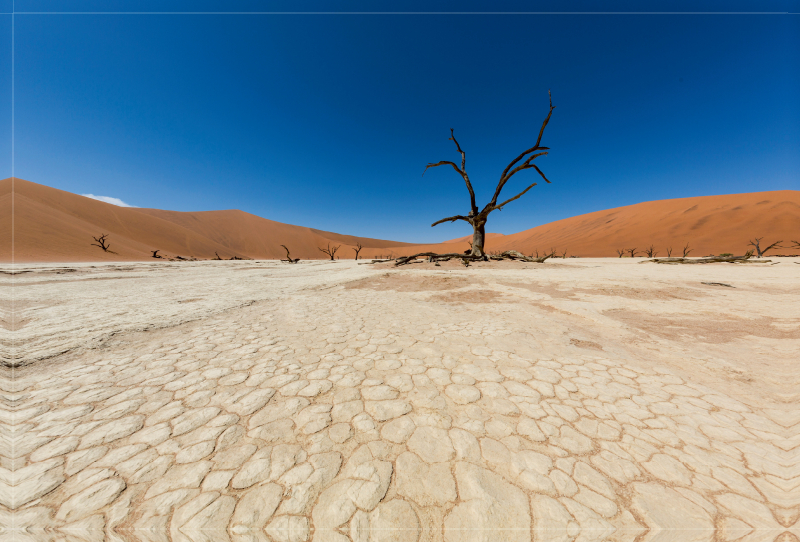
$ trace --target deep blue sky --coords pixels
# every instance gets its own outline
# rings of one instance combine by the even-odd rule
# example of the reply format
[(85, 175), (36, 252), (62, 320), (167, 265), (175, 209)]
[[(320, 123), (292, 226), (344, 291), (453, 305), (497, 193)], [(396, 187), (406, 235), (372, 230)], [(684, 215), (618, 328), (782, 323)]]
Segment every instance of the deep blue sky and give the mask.
[[(776, 15), (166, 15), (30, 14), (34, 11), (261, 10), (369, 10), (379, 3), (159, 2), (16, 2), (14, 19), (14, 175), (71, 192), (117, 197), (133, 205), (186, 211), (237, 208), (275, 220), (339, 232), (407, 241), (438, 241), (470, 233), (466, 223), (429, 227), (435, 220), (469, 210), (464, 182), (452, 169), (440, 167), (421, 175), (428, 161), (461, 160), (448, 136), (451, 126), (467, 156), (467, 168), (482, 206), (491, 195), (502, 169), (520, 152), (532, 145), (548, 109), (548, 88), (557, 107), (542, 140), (552, 153), (535, 161), (550, 179), (490, 218), (488, 231), (511, 233), (568, 216), (655, 199), (800, 188), (800, 17)], [(467, 11), (563, 9), (569, 11), (665, 10), (788, 10), (792, 2), (633, 2), (475, 3), (458, 4)], [(1, 15), (0, 72), (10, 74), (11, 15)], [(538, 178), (535, 170), (518, 173), (502, 194), (509, 198)], [(432, 9), (430, 3), (391, 3), (394, 10)], [(0, 99), (10, 104), (10, 79), (0, 79)], [(10, 153), (1, 153), (2, 178), (11, 175)], [(0, 126), (10, 126), (10, 107), (0, 111)], [(12, 141), (10, 129), (0, 129), (0, 145)], [(435, 8), (450, 11), (453, 2)]]

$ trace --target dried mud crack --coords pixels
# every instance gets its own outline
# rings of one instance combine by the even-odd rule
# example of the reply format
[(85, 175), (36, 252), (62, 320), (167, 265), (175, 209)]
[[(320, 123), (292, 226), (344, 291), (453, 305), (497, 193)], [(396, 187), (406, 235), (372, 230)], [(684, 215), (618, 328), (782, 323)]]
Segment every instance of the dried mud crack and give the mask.
[[(26, 337), (37, 337), (40, 352), (79, 340), (72, 353), (39, 360), (0, 379), (0, 529), (13, 539), (184, 541), (486, 541), (800, 540), (800, 414), (796, 365), (800, 298), (795, 290), (776, 305), (758, 286), (789, 292), (792, 267), (731, 266), (714, 272), (738, 288), (715, 296), (701, 289), (702, 266), (681, 268), (595, 260), (583, 264), (550, 262), (538, 276), (525, 269), (470, 268), (444, 273), (415, 266), (392, 272), (351, 262), (312, 266), (225, 262), (158, 268), (75, 272), (137, 274), (126, 280), (75, 281), (64, 302), (36, 312), (65, 283), (28, 286)], [(203, 317), (144, 332), (136, 326), (196, 308)], [(114, 333), (99, 349), (78, 348), (101, 333)], [(753, 324), (737, 332), (729, 312)], [(79, 324), (91, 331), (81, 338), (72, 337)], [(691, 320), (703, 309), (703, 326)]]

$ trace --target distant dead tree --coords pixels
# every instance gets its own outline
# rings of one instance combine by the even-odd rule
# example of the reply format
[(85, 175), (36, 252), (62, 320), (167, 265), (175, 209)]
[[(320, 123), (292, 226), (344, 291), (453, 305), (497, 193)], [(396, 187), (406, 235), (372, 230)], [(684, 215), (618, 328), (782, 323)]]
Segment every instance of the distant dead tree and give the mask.
[(683, 256), (684, 258), (694, 249), (690, 249), (689, 247), (689, 243), (688, 243), (684, 246), (683, 251)]
[[(536, 144), (521, 154), (510, 163), (502, 173), (491, 201), (482, 210), (478, 208), (474, 191), (465, 166), (465, 153), (461, 148), (454, 136), (454, 131), (451, 127), (451, 138), (462, 158), (460, 167), (452, 161), (441, 161), (437, 163), (429, 163), (425, 169), (445, 165), (451, 166), (464, 180), (470, 197), (470, 211), (465, 215), (456, 215), (433, 222), (432, 227), (447, 222), (464, 221), (470, 224), (473, 228), (472, 246), (469, 255), (471, 259), (480, 260), (485, 260), (486, 256), (484, 252), (485, 236), (485, 227), (489, 214), (495, 210), (500, 210), (509, 203), (519, 198), (538, 183), (530, 185), (517, 195), (498, 204), (498, 199), (503, 188), (513, 175), (522, 170), (534, 168), (546, 182), (551, 183), (542, 172), (532, 161), (540, 156), (548, 154), (549, 148), (540, 146), (543, 133), (550, 119), (554, 108), (550, 96), (550, 110), (541, 127)], [(521, 161), (520, 165), (513, 167)]]
[(157, 254), (160, 250), (160, 249), (158, 250), (152, 250), (152, 257), (155, 258), (161, 259), (163, 257)]
[(793, 246), (789, 248), (796, 248), (800, 249), (800, 241), (792, 240)]
[(291, 258), (289, 249), (284, 245), (280, 245), (286, 250), (287, 255), (287, 259), (285, 260), (280, 260), (283, 261), (287, 261), (285, 262), (296, 264), (296, 263), (301, 260), (299, 258), (295, 259)]
[(763, 249), (760, 248), (760, 241), (763, 237), (761, 238), (756, 238), (755, 241), (749, 241), (748, 245), (755, 247), (756, 252), (758, 258), (762, 258), (765, 253), (769, 250), (773, 248), (785, 248), (778, 245), (783, 241), (778, 241), (774, 243)]
[(92, 237), (96, 243), (91, 243), (92, 246), (97, 246), (105, 252), (115, 254), (117, 253), (110, 250), (110, 246), (107, 241), (108, 234), (103, 234), (99, 237), (95, 237), (93, 235)]
[(637, 249), (635, 248), (631, 249), (627, 249), (627, 251), (632, 259), (633, 258), (634, 258), (637, 252)]
[(562, 259), (566, 259), (567, 250), (564, 250), (562, 254), (561, 253)]
[(355, 260), (358, 260), (359, 256), (359, 252), (361, 251), (363, 247), (360, 242), (358, 243), (357, 243), (355, 248), (352, 248), (355, 252), (356, 253), (355, 258)]
[(619, 258), (622, 258), (625, 252), (625, 249), (616, 249), (616, 251), (618, 255)]
[(319, 248), (318, 246), (318, 249), (330, 257), (330, 260), (335, 260), (335, 255), (340, 246), (331, 247), (330, 243), (328, 243), (327, 248)]
[(645, 250), (647, 257), (652, 258), (656, 256), (657, 254), (657, 250), (656, 252), (653, 245), (650, 246), (650, 247)]
[(670, 257), (673, 250), (671, 246), (667, 248), (667, 256)]
[(222, 260), (222, 259), (215, 250), (215, 256), (214, 260)]

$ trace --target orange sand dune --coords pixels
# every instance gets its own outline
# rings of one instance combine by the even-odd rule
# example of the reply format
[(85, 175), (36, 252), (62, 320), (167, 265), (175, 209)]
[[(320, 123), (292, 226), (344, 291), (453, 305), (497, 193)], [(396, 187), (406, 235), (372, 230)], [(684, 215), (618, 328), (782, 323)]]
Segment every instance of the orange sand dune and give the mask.
[[(778, 191), (686, 198), (646, 202), (577, 216), (554, 222), (498, 239), (487, 239), (488, 250), (505, 250), (514, 249), (524, 253), (553, 248), (562, 251), (566, 249), (569, 255), (588, 257), (616, 256), (616, 249), (637, 249), (641, 252), (652, 244), (661, 256), (666, 256), (666, 249), (671, 246), (675, 257), (688, 242), (693, 257), (724, 253), (742, 254), (746, 252), (749, 240), (763, 237), (761, 248), (781, 239), (784, 246), (789, 246), (792, 239), (800, 241), (800, 191)], [(783, 249), (770, 253), (777, 254), (800, 253), (800, 249)]]
[[(386, 257), (423, 252), (459, 252), (468, 248), (469, 236), (440, 243), (423, 245), (344, 235), (276, 222), (237, 210), (186, 212), (120, 207), (24, 180), (14, 179), (14, 260), (18, 262), (123, 261), (151, 259), (151, 250), (159, 249), (163, 255), (198, 259), (242, 257), (258, 259), (274, 259), (286, 257), (281, 244), (288, 245), (294, 257), (305, 259), (328, 258), (317, 249), (329, 244), (341, 247), (337, 255), (343, 259), (352, 259), (356, 253), (351, 249), (359, 242), (364, 248), (360, 254), (363, 258)], [(800, 191), (777, 191), (756, 193), (654, 201), (572, 217), (511, 235), (487, 234), (488, 251), (516, 250), (527, 253), (555, 248), (579, 256), (615, 256), (615, 249), (634, 248), (642, 250), (652, 243), (663, 256), (668, 245), (678, 252), (687, 241), (693, 249), (691, 256), (725, 252), (740, 254), (747, 249), (747, 239), (764, 236), (764, 242), (800, 240)], [(0, 180), (0, 261), (11, 262), (11, 179)], [(92, 237), (107, 232), (113, 255), (92, 245)]]
[[(338, 254), (343, 258), (354, 258), (355, 252), (349, 248), (359, 242), (366, 247), (360, 255), (368, 257), (388, 253), (393, 248), (411, 246), (411, 244), (342, 235), (271, 221), (237, 210), (198, 212), (183, 212), (121, 207), (20, 179), (14, 179), (14, 260), (18, 262), (123, 261), (151, 259), (151, 251), (159, 249), (163, 255), (203, 259), (215, 258), (215, 253), (226, 259), (234, 256), (261, 259), (285, 258), (284, 244), (290, 248), (292, 256), (305, 259), (328, 258), (317, 249), (331, 244), (341, 246)], [(11, 261), (11, 235), (11, 215), (4, 212), (11, 209), (11, 179), (0, 180), (0, 209), (4, 210), (0, 223), (0, 261)], [(109, 234), (110, 249), (117, 254), (107, 253), (93, 245), (92, 237), (103, 233)]]

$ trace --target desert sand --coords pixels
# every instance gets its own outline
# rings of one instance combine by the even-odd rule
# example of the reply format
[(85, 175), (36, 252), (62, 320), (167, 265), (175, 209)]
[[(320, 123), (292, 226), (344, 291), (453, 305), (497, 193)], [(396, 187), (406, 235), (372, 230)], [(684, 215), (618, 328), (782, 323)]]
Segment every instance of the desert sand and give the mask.
[[(120, 207), (24, 180), (14, 179), (14, 262), (100, 262), (152, 260), (151, 251), (159, 249), (162, 256), (205, 259), (224, 258), (280, 259), (287, 257), (281, 244), (289, 246), (292, 257), (306, 259), (325, 259), (318, 247), (341, 246), (337, 256), (343, 259), (353, 259), (357, 242), (364, 247), (360, 254), (362, 258), (393, 257), (422, 252), (459, 252), (469, 248), (467, 236), (437, 244), (418, 244), (345, 235), (277, 222), (237, 210), (188, 212)], [(693, 257), (724, 253), (745, 254), (750, 240), (763, 237), (762, 248), (780, 240), (788, 247), (800, 236), (800, 191), (772, 191), (654, 201), (572, 217), (510, 235), (488, 234), (486, 245), (488, 251), (516, 250), (526, 254), (553, 249), (571, 256), (588, 257), (612, 257), (620, 249), (638, 249), (640, 256), (650, 244), (664, 257), (671, 246), (676, 256), (688, 242)], [(0, 262), (12, 261), (11, 179), (0, 180), (0, 208), (8, 210), (0, 224)], [(92, 237), (107, 233), (113, 254), (92, 245)], [(798, 248), (785, 248), (771, 254), (798, 254)]]
[(285, 263), (256, 261), (105, 264), (31, 264), (2, 275), (2, 289), (14, 281), (13, 312), (5, 305), (0, 336), (5, 353), (0, 410), (0, 525), (13, 540), (268, 541), (728, 541), (797, 540), (800, 536), (800, 380), (796, 367), (800, 341), (800, 258), (778, 258), (767, 264), (675, 266), (600, 258), (480, 264), (359, 265), (354, 261)]

